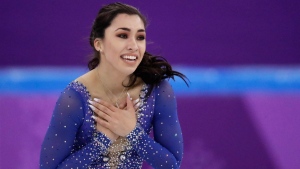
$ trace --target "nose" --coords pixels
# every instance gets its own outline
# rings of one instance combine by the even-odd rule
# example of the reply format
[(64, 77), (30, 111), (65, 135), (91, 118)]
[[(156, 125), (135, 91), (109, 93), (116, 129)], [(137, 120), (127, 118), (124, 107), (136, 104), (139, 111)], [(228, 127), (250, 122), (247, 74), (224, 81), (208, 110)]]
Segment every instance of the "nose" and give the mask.
[(138, 45), (135, 39), (136, 38), (130, 38), (128, 44), (128, 50), (133, 51), (137, 51), (138, 49)]

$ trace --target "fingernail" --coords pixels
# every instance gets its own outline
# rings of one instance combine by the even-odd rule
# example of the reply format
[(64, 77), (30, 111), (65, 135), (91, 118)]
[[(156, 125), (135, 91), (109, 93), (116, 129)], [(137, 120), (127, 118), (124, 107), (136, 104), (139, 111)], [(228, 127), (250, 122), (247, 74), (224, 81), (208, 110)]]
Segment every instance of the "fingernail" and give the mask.
[(93, 118), (95, 121), (96, 117), (94, 115), (90, 117)]
[(139, 102), (139, 98), (135, 100), (134, 101), (133, 103), (135, 104)]
[(94, 98), (94, 101), (99, 102), (100, 102), (100, 99), (96, 98)]
[(131, 100), (133, 99), (131, 98), (129, 93), (127, 91), (127, 94), (130, 99)]
[(140, 102), (136, 104), (136, 107), (139, 107), (140, 106)]
[(93, 105), (89, 105), (89, 107), (93, 110), (95, 110), (95, 107)]
[(91, 100), (89, 100), (87, 101), (91, 104), (95, 103)]

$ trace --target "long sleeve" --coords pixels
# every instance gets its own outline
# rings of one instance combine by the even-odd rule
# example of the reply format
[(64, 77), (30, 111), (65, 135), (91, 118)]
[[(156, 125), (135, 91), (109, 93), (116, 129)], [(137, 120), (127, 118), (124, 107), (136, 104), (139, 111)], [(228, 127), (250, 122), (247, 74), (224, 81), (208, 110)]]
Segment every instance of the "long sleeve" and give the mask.
[(127, 137), (127, 138), (139, 156), (149, 163), (152, 167), (157, 168), (179, 168), (182, 159), (183, 153), (183, 141), (181, 129), (178, 119), (177, 110), (176, 100), (171, 86), (168, 81), (164, 80), (155, 89), (155, 103), (153, 123), (154, 140), (146, 134), (140, 124), (138, 123), (135, 128)]
[(95, 135), (90, 141), (83, 145), (79, 147), (75, 148), (74, 144), (77, 142), (76, 137), (78, 134), (80, 128), (85, 120), (85, 111), (88, 111), (84, 99), (88, 99), (82, 96), (81, 93), (70, 87), (67, 87), (62, 93), (57, 102), (53, 113), (51, 121), (42, 145), (40, 159), (40, 168), (54, 169), (55, 168), (86, 168), (94, 163), (99, 160), (100, 156), (106, 152), (111, 143), (109, 139), (104, 135), (98, 132), (97, 131)]

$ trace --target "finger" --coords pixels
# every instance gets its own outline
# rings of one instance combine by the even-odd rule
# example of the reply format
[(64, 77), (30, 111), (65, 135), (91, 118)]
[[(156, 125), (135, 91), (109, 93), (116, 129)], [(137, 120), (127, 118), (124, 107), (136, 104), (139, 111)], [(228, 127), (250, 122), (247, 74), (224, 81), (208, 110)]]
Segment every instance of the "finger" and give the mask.
[(106, 121), (109, 121), (110, 120), (110, 116), (104, 112), (99, 109), (98, 109), (94, 106), (90, 104), (89, 106), (97, 115), (97, 116)]
[(93, 119), (99, 124), (104, 127), (109, 129), (109, 125), (110, 127), (109, 122), (105, 121), (105, 120), (95, 116), (92, 116)]
[[(139, 98), (137, 99), (133, 101), (132, 100), (134, 107), (136, 111), (139, 106), (141, 104), (139, 104), (140, 102), (139, 103), (140, 99)], [(122, 109), (127, 110), (127, 103), (128, 102), (124, 103), (124, 106), (123, 105), (120, 107), (123, 107)], [(130, 99), (131, 101), (132, 99), (133, 98)], [(137, 105), (138, 103), (139, 105)]]
[(135, 100), (134, 99), (133, 104), (134, 106), (138, 104), (140, 100), (139, 99), (139, 98)]
[(114, 112), (116, 109), (116, 107), (109, 103), (103, 100), (97, 99), (99, 98), (94, 98), (94, 100), (97, 104), (98, 103), (107, 108)]
[[(99, 102), (88, 100), (89, 103), (101, 111), (109, 115), (111, 115), (112, 110), (110, 108), (106, 107), (100, 103), (104, 102), (102, 101), (99, 100), (99, 99), (95, 99)], [(107, 104), (109, 103), (104, 103)]]
[(140, 106), (140, 102), (138, 102), (138, 103), (134, 105), (134, 109), (137, 111)]
[(128, 103), (124, 102), (120, 104), (119, 105), (119, 109), (125, 109), (127, 105), (127, 104)]
[(127, 91), (127, 110), (131, 110), (135, 111), (134, 106), (129, 93)]
[(141, 100), (139, 98), (135, 100), (133, 102), (134, 106), (135, 105)]
[(140, 99), (139, 98), (133, 101), (135, 111), (137, 111), (140, 105)]
[[(140, 104), (138, 103), (137, 103), (133, 105), (135, 110), (136, 112), (137, 110), (138, 109)], [(126, 109), (127, 111), (127, 106), (123, 109)]]
[(95, 108), (100, 109), (100, 103), (97, 102), (92, 100), (88, 100), (89, 104), (94, 106)]

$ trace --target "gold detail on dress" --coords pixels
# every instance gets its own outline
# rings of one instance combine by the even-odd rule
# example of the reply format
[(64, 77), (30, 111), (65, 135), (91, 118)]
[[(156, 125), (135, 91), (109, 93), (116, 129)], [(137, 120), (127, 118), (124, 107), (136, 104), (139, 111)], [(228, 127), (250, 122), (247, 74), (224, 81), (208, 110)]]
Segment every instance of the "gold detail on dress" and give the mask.
[(119, 137), (116, 141), (112, 143), (112, 144), (108, 149), (107, 157), (109, 158), (107, 165), (111, 168), (113, 169), (117, 168), (118, 164), (119, 166), (120, 162), (122, 162), (128, 158), (126, 154), (126, 152), (130, 147), (130, 145), (128, 141), (125, 137)]

